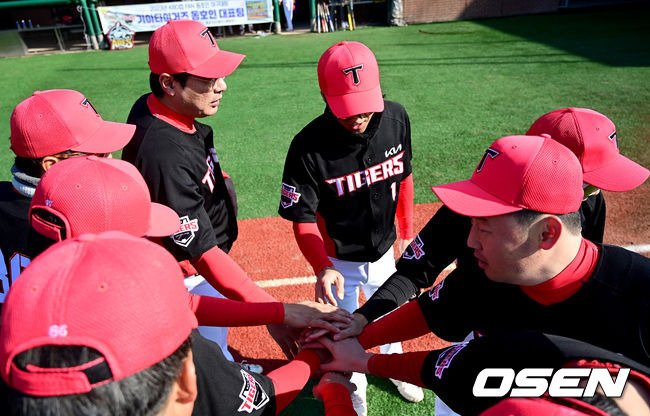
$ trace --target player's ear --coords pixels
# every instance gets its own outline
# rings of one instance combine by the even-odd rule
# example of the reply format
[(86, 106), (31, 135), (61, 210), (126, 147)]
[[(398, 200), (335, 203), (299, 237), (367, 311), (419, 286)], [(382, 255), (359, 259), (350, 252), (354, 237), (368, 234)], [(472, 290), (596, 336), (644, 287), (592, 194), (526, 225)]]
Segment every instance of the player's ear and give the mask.
[(52, 156), (45, 156), (41, 161), (41, 167), (43, 171), (43, 172), (47, 172), (51, 167), (59, 161), (56, 157)]
[(167, 73), (163, 73), (159, 75), (159, 82), (165, 94), (172, 96), (176, 95), (175, 94), (175, 91), (173, 87), (173, 83), (174, 79), (173, 76)]
[(179, 375), (173, 384), (168, 402), (167, 411), (163, 414), (178, 415), (191, 415), (197, 395), (197, 385), (196, 372), (193, 359), (192, 351), (191, 350), (184, 361)]
[(539, 238), (540, 243), (539, 247), (542, 249), (547, 250), (551, 249), (557, 242), (563, 230), (563, 225), (557, 216), (549, 215), (540, 220), (539, 225)]

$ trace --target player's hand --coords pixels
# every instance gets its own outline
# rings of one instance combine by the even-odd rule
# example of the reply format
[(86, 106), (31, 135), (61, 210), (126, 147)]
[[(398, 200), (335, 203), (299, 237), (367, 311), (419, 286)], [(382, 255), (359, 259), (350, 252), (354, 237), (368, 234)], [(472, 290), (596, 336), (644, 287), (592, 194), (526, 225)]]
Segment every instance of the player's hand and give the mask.
[(338, 270), (331, 266), (325, 268), (318, 274), (315, 290), (315, 298), (316, 302), (323, 303), (327, 302), (337, 307), (337, 302), (335, 297), (332, 292), (331, 286), (334, 285), (336, 289), (336, 294), (340, 300), (344, 298), (344, 278)]
[(336, 341), (342, 340), (351, 337), (355, 337), (362, 333), (364, 328), (369, 323), (365, 316), (359, 313), (354, 313), (351, 321), (347, 327), (342, 329), (337, 333), (333, 335), (333, 339)]
[(365, 351), (356, 338), (350, 338), (340, 341), (333, 341), (326, 336), (320, 338), (312, 343), (304, 346), (304, 348), (320, 348), (324, 347), (328, 349), (332, 356), (332, 360), (321, 364), (320, 369), (323, 371), (353, 372), (368, 373), (368, 361), (373, 354)]
[(308, 301), (304, 301), (296, 304), (288, 303), (284, 304), (284, 309), (285, 313), (284, 324), (294, 327), (301, 328), (310, 327), (326, 329), (331, 332), (338, 333), (339, 329), (334, 323), (350, 324), (352, 317), (350, 313), (337, 307), (332, 305)]
[(300, 331), (283, 324), (273, 324), (267, 325), (267, 329), (272, 337), (281, 349), (287, 358), (291, 360), (297, 355), (299, 348), (298, 339), (300, 335)]
[(399, 253), (400, 257), (401, 257), (406, 249), (410, 244), (413, 240), (413, 238), (407, 239), (403, 239), (399, 238), (398, 241), (398, 245)]
[(318, 328), (307, 328), (303, 330), (300, 336), (299, 341), (299, 345), (305, 345), (310, 343), (314, 341), (323, 336), (333, 333), (338, 333), (343, 329), (348, 327), (348, 323), (337, 322), (332, 323), (335, 329), (333, 332), (328, 329)]
[(328, 384), (333, 383), (337, 383), (342, 385), (347, 388), (350, 393), (356, 390), (356, 386), (350, 382), (350, 374), (346, 374), (335, 372), (326, 372), (322, 377), (318, 384), (313, 387), (312, 392), (316, 398), (322, 401), (323, 399), (321, 393), (323, 388)]

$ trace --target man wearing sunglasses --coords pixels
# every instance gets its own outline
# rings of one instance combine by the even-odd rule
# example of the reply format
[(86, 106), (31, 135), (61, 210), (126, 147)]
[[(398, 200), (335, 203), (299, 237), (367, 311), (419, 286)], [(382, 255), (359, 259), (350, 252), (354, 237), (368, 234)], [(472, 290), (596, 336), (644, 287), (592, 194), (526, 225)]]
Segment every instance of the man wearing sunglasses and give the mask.
[(55, 164), (71, 157), (90, 155), (105, 157), (125, 146), (133, 135), (135, 128), (127, 124), (105, 121), (90, 102), (82, 93), (72, 90), (48, 90), (35, 92), (16, 106), (11, 116), (11, 148), (15, 155), (15, 161), (11, 169), (12, 177), (11, 182), (0, 182), (0, 246), (7, 271), (0, 270), (0, 308), (11, 285), (32, 259), (31, 248), (40, 246), (41, 236), (33, 231), (29, 225), (28, 214), (32, 197), (41, 176)]
[[(181, 218), (181, 226), (171, 237), (162, 239), (163, 246), (174, 255), (184, 269), (186, 287), (192, 294), (216, 296), (252, 302), (274, 301), (275, 299), (248, 279), (219, 279), (218, 268), (237, 237), (236, 199), (232, 182), (222, 170), (214, 145), (213, 130), (208, 126), (195, 120), (214, 115), (227, 88), (225, 78), (237, 68), (245, 56), (220, 49), (208, 28), (198, 21), (177, 20), (170, 21), (156, 30), (149, 43), (150, 93), (140, 97), (132, 107), (127, 122), (136, 125), (135, 137), (124, 149), (122, 158), (134, 164), (142, 174), (149, 188), (152, 200), (172, 208)], [(227, 359), (233, 360), (227, 348), (227, 328), (200, 327), (201, 334), (220, 344)], [(292, 356), (297, 350), (297, 343), (288, 341), (287, 328), (275, 325), (268, 327), (279, 344), (287, 355)]]

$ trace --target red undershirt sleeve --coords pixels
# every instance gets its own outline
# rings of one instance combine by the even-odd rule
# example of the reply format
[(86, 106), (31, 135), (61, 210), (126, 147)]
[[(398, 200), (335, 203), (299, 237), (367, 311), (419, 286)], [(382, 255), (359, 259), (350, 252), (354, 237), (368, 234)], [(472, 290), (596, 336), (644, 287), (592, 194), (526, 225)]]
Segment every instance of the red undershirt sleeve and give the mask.
[(293, 230), (296, 241), (301, 251), (313, 269), (315, 274), (317, 275), (326, 267), (333, 266), (326, 253), (325, 247), (322, 236), (318, 228), (317, 223), (301, 223), (293, 222)]
[(216, 246), (196, 258), (192, 259), (192, 264), (201, 275), (215, 288), (223, 295), (230, 299), (241, 300), (249, 302), (274, 302), (277, 300), (267, 293), (253, 282), (232, 258)]
[(354, 409), (348, 389), (344, 386), (338, 383), (330, 383), (322, 387), (321, 394), (324, 404), (325, 416), (356, 416), (357, 414)]
[(420, 307), (418, 301), (411, 301), (385, 316), (367, 325), (357, 339), (365, 350), (375, 346), (417, 338), (430, 332), (429, 328)]
[(190, 307), (194, 311), (199, 324), (203, 326), (225, 326), (223, 327), (281, 324), (284, 320), (284, 307), (282, 303), (278, 302), (264, 302), (260, 303), (244, 302), (207, 296), (196, 295), (190, 294)]
[(413, 213), (414, 213), (414, 186), (412, 173), (400, 182), (400, 189), (397, 206), (396, 215), (398, 222), (400, 238), (403, 239), (410, 239), (414, 237)]
[(291, 361), (287, 364), (269, 373), (268, 376), (272, 380), (275, 390), (276, 414), (279, 414), (301, 391), (309, 379), (317, 370), (321, 362), (320, 358), (316, 352), (312, 350), (303, 350)]
[(430, 351), (413, 352), (398, 354), (376, 354), (371, 357), (368, 362), (368, 370), (370, 374), (384, 378), (391, 378), (401, 380), (422, 387), (426, 388), (421, 379), (421, 374), (425, 359), (430, 353)]

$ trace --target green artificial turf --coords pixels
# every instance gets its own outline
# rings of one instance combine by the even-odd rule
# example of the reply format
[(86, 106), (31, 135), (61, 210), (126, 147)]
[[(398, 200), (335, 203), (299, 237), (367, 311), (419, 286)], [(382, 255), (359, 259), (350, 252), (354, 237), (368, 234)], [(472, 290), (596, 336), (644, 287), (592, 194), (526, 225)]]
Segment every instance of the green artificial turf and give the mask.
[[(291, 139), (305, 124), (320, 114), (324, 106), (319, 94), (315, 64), (323, 51), (339, 40), (355, 40), (367, 44), (378, 57), (384, 94), (405, 106), (411, 118), (416, 203), (436, 202), (429, 186), (468, 178), (488, 144), (504, 135), (523, 134), (536, 118), (553, 109), (572, 106), (588, 107), (604, 113), (616, 123), (622, 153), (646, 165), (650, 162), (647, 128), (650, 116), (650, 35), (644, 18), (647, 6), (569, 10), (561, 13), (396, 27), (370, 27), (351, 32), (219, 39), (220, 47), (248, 55), (242, 64), (227, 80), (228, 87), (217, 115), (203, 120), (214, 128), (216, 147), (225, 170), (233, 177), (238, 191), (241, 219), (276, 215), (284, 157)], [(106, 120), (124, 121), (133, 102), (148, 89), (147, 47), (124, 51), (102, 51), (0, 59), (4, 95), (0, 99), (0, 137), (9, 138), (9, 117), (14, 106), (36, 89), (71, 88), (84, 92)], [(0, 148), (1, 179), (8, 179), (12, 156), (7, 138)]]

